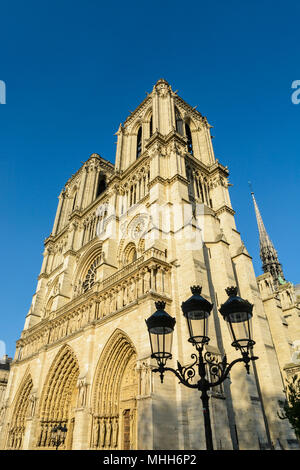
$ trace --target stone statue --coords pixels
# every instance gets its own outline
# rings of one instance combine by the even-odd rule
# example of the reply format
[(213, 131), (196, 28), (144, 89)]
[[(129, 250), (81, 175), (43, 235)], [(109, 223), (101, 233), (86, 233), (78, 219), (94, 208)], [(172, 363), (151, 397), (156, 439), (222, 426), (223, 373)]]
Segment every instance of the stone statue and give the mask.
[(99, 439), (99, 424), (97, 419), (95, 417), (93, 428), (93, 447), (96, 448), (98, 447)]

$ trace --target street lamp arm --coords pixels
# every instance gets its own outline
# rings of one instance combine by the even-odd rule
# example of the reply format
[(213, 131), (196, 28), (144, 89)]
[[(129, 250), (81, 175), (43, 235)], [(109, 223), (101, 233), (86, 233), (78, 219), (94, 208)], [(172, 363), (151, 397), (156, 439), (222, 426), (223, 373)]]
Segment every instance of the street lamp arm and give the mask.
[[(180, 383), (190, 388), (197, 389), (201, 391), (208, 390), (223, 383), (228, 376), (233, 366), (237, 363), (244, 362), (248, 374), (250, 368), (249, 363), (259, 358), (255, 356), (249, 356), (248, 352), (243, 352), (241, 357), (236, 359), (229, 364), (228, 365), (226, 354), (221, 362), (216, 361), (215, 356), (209, 352), (206, 352), (204, 356), (205, 362), (203, 359), (202, 352), (202, 348), (198, 348), (199, 357), (195, 354), (190, 355), (194, 361), (191, 365), (184, 367), (177, 360), (177, 370), (170, 367), (165, 367), (161, 362), (158, 368), (152, 370), (154, 373), (159, 371), (160, 375), (161, 383), (163, 383), (164, 373), (168, 371), (172, 372), (178, 378)], [(196, 373), (194, 366), (198, 366), (198, 369), (201, 379), (196, 383), (189, 382), (195, 377)], [(207, 380), (206, 375), (205, 364), (208, 368), (210, 373), (210, 377), (215, 377), (218, 379), (211, 382)]]
[(207, 353), (205, 357), (207, 364), (209, 368), (210, 374), (212, 376), (218, 377), (217, 381), (208, 382), (209, 388), (212, 388), (219, 385), (224, 382), (224, 381), (228, 376), (232, 368), (235, 364), (240, 362), (244, 362), (248, 375), (249, 373), (249, 365), (250, 361), (253, 361), (259, 358), (255, 356), (251, 356), (247, 353), (241, 353), (243, 354), (241, 358), (236, 359), (229, 364), (227, 364), (226, 354), (220, 364), (209, 359), (210, 353)]
[[(177, 363), (178, 369), (174, 369), (169, 367), (166, 367), (162, 364), (161, 363), (157, 369), (153, 369), (153, 372), (159, 372), (160, 374), (161, 383), (163, 383), (164, 374), (167, 370), (171, 372), (180, 380), (178, 381), (189, 388), (198, 389), (198, 384), (194, 384), (190, 383), (190, 381), (195, 375), (195, 371), (193, 367), (196, 363), (197, 362), (197, 358), (196, 357), (196, 361), (191, 365), (187, 367), (183, 367), (177, 360)], [(196, 355), (191, 355), (194, 356)]]

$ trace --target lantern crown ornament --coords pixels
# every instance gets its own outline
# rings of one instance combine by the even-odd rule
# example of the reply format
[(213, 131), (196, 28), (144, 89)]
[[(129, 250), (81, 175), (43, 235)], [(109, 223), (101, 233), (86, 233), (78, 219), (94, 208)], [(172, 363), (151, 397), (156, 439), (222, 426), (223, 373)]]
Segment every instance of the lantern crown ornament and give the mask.
[[(229, 297), (229, 299), (223, 304), (219, 310), (223, 317), (225, 321), (228, 321), (226, 317), (227, 317), (233, 313), (240, 312), (244, 312), (246, 318), (246, 314), (252, 317), (253, 304), (252, 304), (247, 300), (245, 300), (238, 296), (238, 288), (233, 286), (224, 289)], [(239, 321), (243, 321), (242, 319)]]
[(155, 302), (156, 309), (157, 309), (155, 313), (150, 316), (146, 321), (146, 322), (148, 329), (155, 330), (158, 328), (162, 328), (171, 329), (173, 330), (176, 322), (175, 318), (173, 318), (164, 310), (165, 308), (166, 302), (162, 301), (159, 301)]

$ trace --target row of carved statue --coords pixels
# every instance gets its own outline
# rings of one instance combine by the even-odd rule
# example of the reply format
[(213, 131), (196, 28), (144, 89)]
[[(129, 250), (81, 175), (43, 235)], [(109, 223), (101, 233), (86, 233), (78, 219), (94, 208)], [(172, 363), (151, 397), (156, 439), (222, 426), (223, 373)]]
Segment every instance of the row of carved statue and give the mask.
[(51, 320), (37, 332), (26, 340), (19, 342), (20, 348), (18, 358), (20, 360), (33, 354), (46, 344), (50, 344), (78, 331), (86, 325), (94, 321), (100, 320), (106, 316), (116, 312), (130, 304), (142, 296), (152, 291), (161, 294), (168, 294), (170, 291), (170, 267), (154, 264), (140, 269), (136, 275), (126, 280), (122, 281), (116, 286), (108, 290), (97, 296), (91, 301), (73, 311), (67, 312), (59, 318)]

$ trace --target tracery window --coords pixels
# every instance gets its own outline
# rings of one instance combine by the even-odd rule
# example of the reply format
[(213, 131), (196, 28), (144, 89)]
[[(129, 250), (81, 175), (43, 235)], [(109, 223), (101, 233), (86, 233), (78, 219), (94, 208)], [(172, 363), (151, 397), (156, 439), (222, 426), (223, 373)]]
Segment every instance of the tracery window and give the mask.
[(95, 281), (97, 267), (99, 266), (100, 262), (100, 254), (93, 262), (90, 267), (87, 273), (84, 281), (82, 285), (83, 290), (84, 294), (86, 292), (94, 285)]

